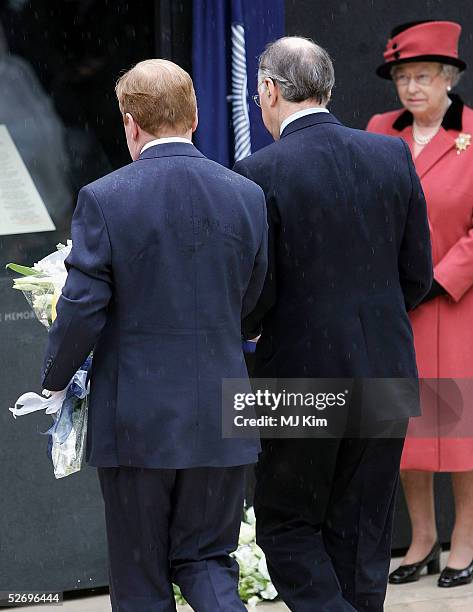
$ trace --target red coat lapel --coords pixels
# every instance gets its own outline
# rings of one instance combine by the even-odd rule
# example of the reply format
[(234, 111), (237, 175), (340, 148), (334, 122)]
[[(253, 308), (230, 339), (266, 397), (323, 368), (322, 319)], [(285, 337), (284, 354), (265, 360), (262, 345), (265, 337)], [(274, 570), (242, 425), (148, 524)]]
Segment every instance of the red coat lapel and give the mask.
[(429, 171), (432, 166), (455, 146), (455, 140), (457, 133), (440, 128), (439, 132), (437, 134), (418, 156), (414, 161), (419, 178), (422, 178)]

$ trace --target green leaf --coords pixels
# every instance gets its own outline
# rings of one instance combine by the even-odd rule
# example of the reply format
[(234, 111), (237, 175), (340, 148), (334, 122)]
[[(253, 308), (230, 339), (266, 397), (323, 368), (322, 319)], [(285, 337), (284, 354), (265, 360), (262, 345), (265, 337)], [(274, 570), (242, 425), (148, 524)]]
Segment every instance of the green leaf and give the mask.
[(182, 605), (188, 604), (187, 603), (181, 592), (181, 591), (178, 585), (174, 584), (173, 585), (174, 596), (177, 604)]
[(37, 270), (33, 268), (13, 263), (7, 263), (6, 268), (23, 275), (26, 276), (40, 275), (41, 273)]

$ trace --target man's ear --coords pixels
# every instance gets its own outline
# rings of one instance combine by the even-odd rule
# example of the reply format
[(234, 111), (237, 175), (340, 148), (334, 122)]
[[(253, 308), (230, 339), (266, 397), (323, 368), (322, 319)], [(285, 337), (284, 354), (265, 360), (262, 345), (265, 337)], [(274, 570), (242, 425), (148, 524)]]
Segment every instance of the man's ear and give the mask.
[(191, 127), (193, 134), (196, 130), (198, 125), (198, 110), (196, 107), (196, 112), (194, 120)]
[(139, 130), (139, 126), (130, 113), (126, 113), (124, 117), (124, 123), (125, 125), (128, 129), (131, 136), (134, 140), (138, 140)]
[(278, 85), (270, 77), (265, 80), (265, 89), (263, 95), (267, 96), (269, 104), (273, 108), (276, 104), (279, 96), (279, 92)]

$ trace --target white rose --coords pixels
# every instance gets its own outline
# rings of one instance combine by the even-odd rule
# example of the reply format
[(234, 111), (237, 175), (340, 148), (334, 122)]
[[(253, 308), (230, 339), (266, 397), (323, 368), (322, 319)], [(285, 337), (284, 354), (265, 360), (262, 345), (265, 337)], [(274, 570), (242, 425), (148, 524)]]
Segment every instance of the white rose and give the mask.
[(261, 597), (264, 599), (268, 600), (272, 600), (276, 598), (278, 594), (273, 584), (270, 582), (263, 591), (260, 592)]
[(256, 522), (255, 512), (253, 507), (251, 507), (247, 509), (245, 518), (247, 523), (251, 524), (249, 525), (254, 525)]
[(267, 568), (267, 564), (264, 555), (259, 561), (258, 566), (258, 570), (263, 577), (267, 580), (270, 581), (270, 576)]
[(255, 538), (255, 525), (249, 525), (248, 523), (242, 522), (240, 527), (239, 544), (243, 545), (252, 542)]
[(247, 603), (248, 603), (249, 608), (253, 608), (257, 606), (257, 604), (261, 601), (259, 597), (258, 596), (254, 596), (250, 598)]

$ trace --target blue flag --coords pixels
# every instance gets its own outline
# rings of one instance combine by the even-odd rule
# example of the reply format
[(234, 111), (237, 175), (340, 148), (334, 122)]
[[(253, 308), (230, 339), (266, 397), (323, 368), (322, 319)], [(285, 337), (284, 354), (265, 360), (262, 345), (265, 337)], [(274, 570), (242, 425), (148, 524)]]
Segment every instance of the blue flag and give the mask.
[(261, 111), (250, 101), (257, 88), (257, 66), (258, 58), (267, 43), (284, 35), (284, 0), (193, 0), (192, 70), (199, 111), (199, 127), (195, 136), (196, 145), (208, 157), (230, 167), (235, 162), (273, 141), (261, 121)]
[(193, 0), (192, 68), (192, 74), (196, 93), (199, 117), (199, 125), (194, 138), (197, 147), (208, 157), (226, 166), (230, 166), (230, 121), (227, 97), (229, 93), (229, 70), (227, 58), (229, 50), (227, 25), (229, 20), (227, 0)]

